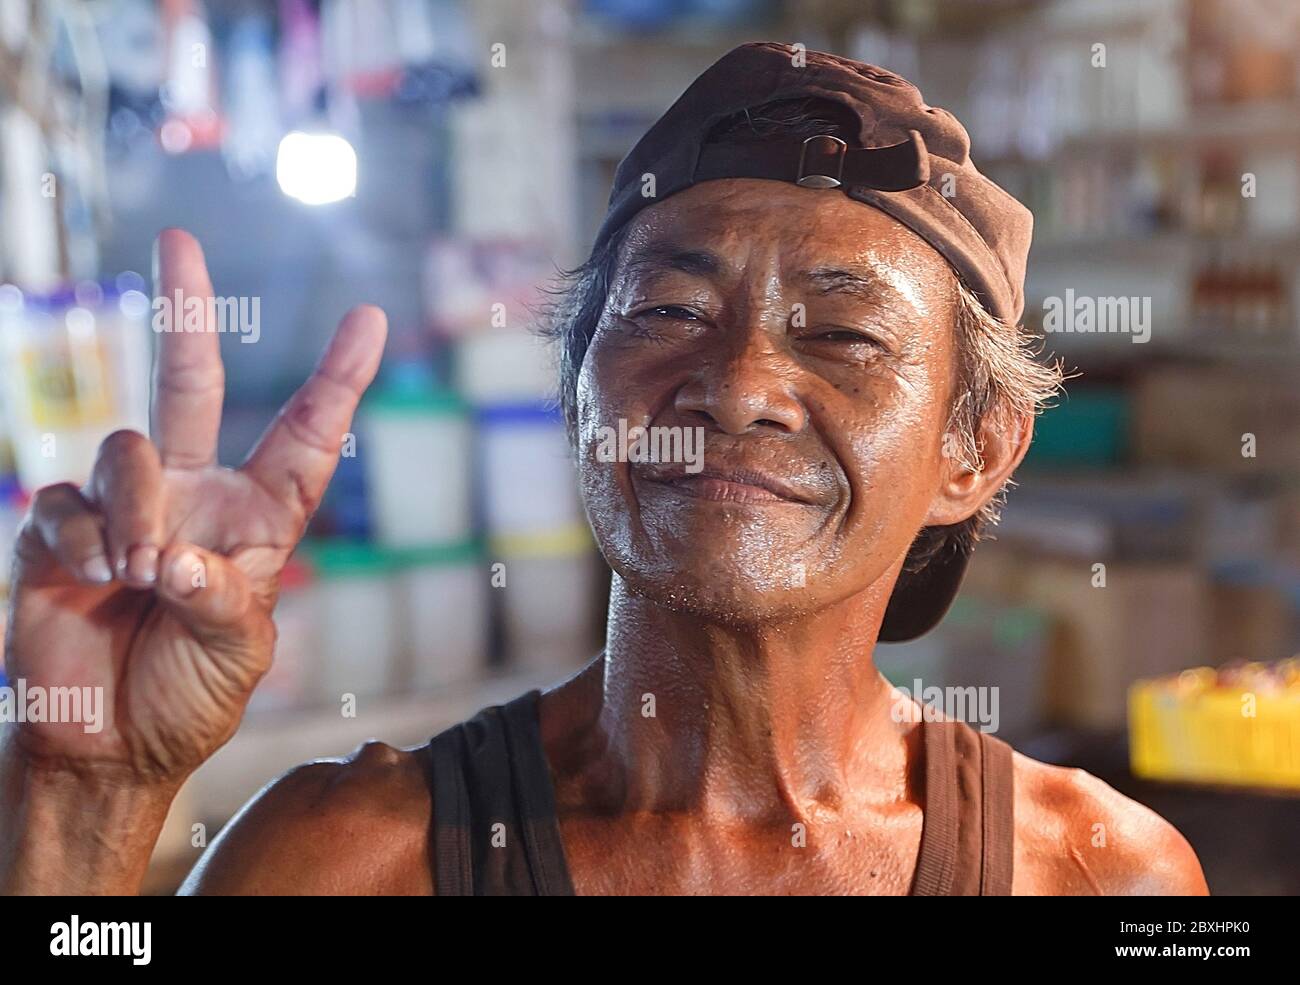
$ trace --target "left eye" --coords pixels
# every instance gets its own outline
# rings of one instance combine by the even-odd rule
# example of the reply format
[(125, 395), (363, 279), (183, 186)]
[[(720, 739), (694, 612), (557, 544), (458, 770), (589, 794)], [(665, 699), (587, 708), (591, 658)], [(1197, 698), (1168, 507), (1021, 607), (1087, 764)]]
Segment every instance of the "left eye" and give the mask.
[(859, 332), (840, 329), (842, 330), (831, 330), (805, 337), (814, 341), (824, 341), (857, 343), (876, 344), (874, 339)]
[(698, 320), (698, 315), (689, 309), (674, 305), (665, 305), (649, 309), (642, 314), (646, 315), (667, 318), (675, 320)]

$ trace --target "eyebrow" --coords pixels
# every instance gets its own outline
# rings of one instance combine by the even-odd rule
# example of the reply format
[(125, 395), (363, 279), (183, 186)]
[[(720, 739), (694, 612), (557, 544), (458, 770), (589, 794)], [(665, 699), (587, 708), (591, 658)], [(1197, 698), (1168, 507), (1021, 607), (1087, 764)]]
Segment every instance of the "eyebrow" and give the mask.
[(625, 260), (625, 270), (638, 274), (663, 270), (674, 270), (696, 276), (707, 276), (715, 274), (722, 268), (722, 262), (718, 255), (706, 250), (686, 248), (674, 243), (659, 241), (640, 247)]
[(878, 277), (842, 268), (820, 267), (800, 273), (799, 279), (809, 284), (821, 294), (843, 293), (869, 299), (877, 299), (881, 296), (882, 288), (886, 286)]
[[(709, 250), (686, 247), (669, 241), (654, 241), (639, 247), (624, 260), (624, 267), (627, 272), (637, 275), (673, 270), (696, 276), (707, 277), (717, 274), (725, 264), (719, 255)], [(822, 266), (799, 272), (794, 278), (822, 295), (843, 294), (866, 300), (878, 300), (890, 291), (889, 283), (873, 273), (844, 268)]]

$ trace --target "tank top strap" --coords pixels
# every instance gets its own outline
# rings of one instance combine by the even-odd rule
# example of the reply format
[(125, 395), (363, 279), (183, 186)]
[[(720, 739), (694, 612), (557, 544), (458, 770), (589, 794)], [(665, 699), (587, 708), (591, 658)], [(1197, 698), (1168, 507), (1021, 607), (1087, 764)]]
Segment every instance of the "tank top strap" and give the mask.
[(947, 722), (923, 720), (921, 724), (925, 763), (925, 784), (922, 833), (912, 892), (913, 896), (946, 896), (952, 894), (958, 847), (958, 799), (956, 787), (956, 756), (954, 733)]
[(537, 716), (538, 690), (533, 690), (506, 704), (483, 709), (476, 716), (437, 735), (429, 743), (433, 798), (433, 842), (435, 891), (439, 895), (573, 895), (560, 839), (548, 767), (541, 744)]
[(982, 864), (980, 896), (1011, 896), (1014, 870), (1014, 768), (1011, 746), (989, 733), (978, 732), (982, 748), (983, 783)]
[(912, 895), (1009, 895), (1011, 886), (1014, 830), (1011, 749), (999, 740), (957, 721), (927, 721), (922, 723), (925, 758), (926, 793), (922, 836)]
[(501, 714), (507, 740), (516, 796), (516, 812), (529, 867), (538, 896), (571, 896), (575, 894), (563, 846), (554, 796), (554, 785), (542, 743), (538, 710), (539, 691), (535, 689), (502, 707)]
[(470, 839), (472, 825), (467, 787), (465, 782), (462, 726), (457, 724), (432, 738), (427, 746), (430, 775), (430, 786), (433, 802), (432, 859), (435, 894), (443, 896), (473, 896), (472, 853)]

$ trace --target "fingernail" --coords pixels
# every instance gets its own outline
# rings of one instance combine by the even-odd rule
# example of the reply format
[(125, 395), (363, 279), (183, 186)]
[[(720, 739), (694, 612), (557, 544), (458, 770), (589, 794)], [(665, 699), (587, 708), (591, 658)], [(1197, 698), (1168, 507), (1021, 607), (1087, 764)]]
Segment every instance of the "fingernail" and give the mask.
[(203, 576), (203, 563), (199, 556), (191, 551), (184, 551), (173, 560), (167, 571), (168, 590), (177, 597), (188, 597), (206, 582)]
[(126, 571), (128, 578), (139, 583), (150, 584), (155, 582), (157, 574), (158, 549), (151, 545), (140, 545), (130, 551), (126, 565)]
[(112, 581), (114, 575), (104, 555), (95, 555), (81, 562), (82, 571), (85, 577), (90, 581), (103, 584)]

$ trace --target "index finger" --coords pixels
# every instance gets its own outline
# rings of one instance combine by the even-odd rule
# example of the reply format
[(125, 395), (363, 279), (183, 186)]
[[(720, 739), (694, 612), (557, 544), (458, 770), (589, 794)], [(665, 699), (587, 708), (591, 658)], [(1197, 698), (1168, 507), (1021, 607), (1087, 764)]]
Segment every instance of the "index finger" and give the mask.
[(211, 464), (216, 458), (224, 389), (224, 369), (221, 361), (219, 336), (209, 319), (213, 292), (202, 250), (196, 239), (181, 229), (168, 229), (159, 234), (155, 246), (155, 305), (161, 304), (171, 314), (165, 330), (158, 333), (151, 412), (151, 436), (158, 447), (164, 467), (195, 468)]
[(312, 513), (321, 498), (338, 461), (342, 441), (363, 392), (375, 376), (381, 360), (387, 329), (384, 311), (371, 305), (360, 305), (345, 316), (312, 375), (286, 403), (243, 466), (243, 470), (274, 495), (299, 507), (304, 517)]

